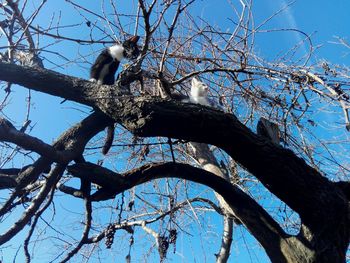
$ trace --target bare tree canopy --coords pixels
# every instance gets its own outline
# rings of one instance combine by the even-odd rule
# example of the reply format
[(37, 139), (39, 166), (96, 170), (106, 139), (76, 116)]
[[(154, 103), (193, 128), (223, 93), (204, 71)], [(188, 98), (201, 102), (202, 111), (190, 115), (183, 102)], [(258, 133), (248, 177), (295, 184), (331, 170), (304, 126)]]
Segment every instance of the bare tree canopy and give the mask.
[[(227, 21), (214, 20), (199, 13), (206, 1), (192, 0), (175, 0), (99, 1), (87, 4), (82, 1), (7, 1), (0, 2), (0, 85), (1, 89), (0, 150), (0, 228), (1, 262), (140, 262), (169, 261), (227, 262), (234, 253), (233, 248), (246, 246), (244, 236), (253, 237), (264, 250), (255, 249), (258, 256), (263, 255), (272, 262), (287, 263), (298, 262), (313, 263), (346, 262), (350, 235), (349, 199), (350, 195), (349, 177), (349, 69), (345, 66), (335, 65), (315, 55), (319, 47), (313, 44), (313, 37), (295, 28), (268, 29), (269, 23), (294, 3), (289, 3), (260, 22), (256, 21), (253, 1), (217, 1), (218, 10), (230, 10)], [(298, 35), (296, 42), (272, 58), (259, 52), (259, 41), (278, 33)], [(346, 51), (350, 47), (346, 39), (339, 36), (333, 41)]]

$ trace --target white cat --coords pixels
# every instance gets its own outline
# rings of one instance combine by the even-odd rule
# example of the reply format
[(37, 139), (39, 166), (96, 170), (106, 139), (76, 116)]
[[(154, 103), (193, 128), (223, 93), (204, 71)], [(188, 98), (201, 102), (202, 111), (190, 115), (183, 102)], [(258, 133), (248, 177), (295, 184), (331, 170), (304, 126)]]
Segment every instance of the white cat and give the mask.
[(211, 104), (209, 100), (208, 99), (208, 88), (204, 83), (200, 81), (195, 78), (193, 78), (191, 82), (190, 102), (199, 104), (207, 106), (211, 106)]

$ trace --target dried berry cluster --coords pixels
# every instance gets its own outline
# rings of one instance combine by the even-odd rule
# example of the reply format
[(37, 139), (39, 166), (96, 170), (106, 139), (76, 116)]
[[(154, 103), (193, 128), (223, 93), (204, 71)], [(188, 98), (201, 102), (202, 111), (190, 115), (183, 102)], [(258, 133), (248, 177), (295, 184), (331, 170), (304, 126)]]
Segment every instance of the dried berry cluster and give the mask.
[(116, 231), (116, 229), (115, 229), (113, 224), (109, 224), (106, 230), (105, 231), (105, 244), (107, 249), (110, 249), (113, 243), (114, 237), (114, 235)]

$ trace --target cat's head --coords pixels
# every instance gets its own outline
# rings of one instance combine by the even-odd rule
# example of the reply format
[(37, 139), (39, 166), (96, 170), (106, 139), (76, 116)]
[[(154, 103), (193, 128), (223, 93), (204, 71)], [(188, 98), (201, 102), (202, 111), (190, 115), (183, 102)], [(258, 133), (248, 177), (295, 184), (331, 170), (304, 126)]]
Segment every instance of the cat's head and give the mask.
[(192, 78), (191, 85), (191, 96), (196, 97), (206, 97), (208, 93), (208, 88), (204, 83), (200, 81), (195, 78)]
[(138, 36), (134, 36), (124, 41), (122, 45), (124, 49), (124, 57), (126, 57), (128, 59), (133, 59), (137, 58), (140, 53), (139, 49), (138, 48), (137, 43), (140, 37)]

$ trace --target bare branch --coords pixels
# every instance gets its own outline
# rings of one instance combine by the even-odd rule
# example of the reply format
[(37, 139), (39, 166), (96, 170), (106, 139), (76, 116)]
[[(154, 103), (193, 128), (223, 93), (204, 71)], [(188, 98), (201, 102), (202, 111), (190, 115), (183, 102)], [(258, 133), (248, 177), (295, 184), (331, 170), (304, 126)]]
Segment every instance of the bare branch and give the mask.
[[(341, 209), (334, 209), (334, 203), (338, 203), (339, 197), (331, 183), (289, 150), (277, 145), (270, 143), (256, 135), (246, 127), (232, 114), (226, 114), (218, 110), (207, 108), (201, 106), (164, 100), (148, 96), (138, 97), (120, 97), (123, 92), (113, 87), (94, 85), (84, 81), (42, 69), (31, 69), (0, 62), (0, 79), (10, 80), (22, 85), (50, 94), (68, 98), (87, 105), (95, 105), (116, 121), (120, 123), (135, 135), (144, 137), (161, 136), (206, 143), (215, 145), (224, 150), (235, 160), (244, 166), (253, 174), (272, 192), (289, 205), (302, 216), (303, 220), (313, 222), (315, 218), (321, 218), (323, 213), (344, 214)], [(309, 214), (316, 207), (311, 203), (305, 203), (305, 198), (313, 200), (319, 204), (323, 203), (330, 211), (319, 211)], [(100, 95), (105, 93), (115, 94), (103, 97), (103, 100), (99, 100)], [(327, 199), (320, 198), (329, 190), (330, 194)], [(204, 123), (207, 132), (200, 133), (196, 132), (203, 128)], [(16, 73), (16, 79), (13, 74), (18, 68), (22, 69), (20, 74)], [(56, 84), (47, 86), (43, 79)], [(27, 81), (26, 74), (31, 74), (31, 82)]]
[(48, 176), (46, 184), (42, 188), (38, 194), (34, 199), (31, 204), (26, 210), (20, 219), (11, 227), (4, 233), (0, 235), (0, 244), (3, 244), (15, 236), (18, 232), (22, 230), (23, 228), (37, 211), (47, 196), (49, 192), (56, 184), (64, 171), (65, 167), (64, 165), (59, 165), (52, 170)]
[(2, 118), (0, 118), (0, 140), (14, 143), (23, 148), (29, 150), (34, 151), (47, 158), (57, 162), (64, 163), (68, 160), (72, 159), (73, 156), (67, 150), (63, 153), (58, 152), (55, 148), (51, 146), (36, 138), (19, 131), (13, 127), (9, 128), (8, 124), (9, 122)]
[(91, 201), (89, 195), (87, 198), (86, 196), (84, 200), (85, 204), (85, 225), (81, 239), (74, 249), (71, 250), (61, 262), (68, 262), (75, 254), (79, 252), (79, 251), (86, 242), (88, 238), (89, 233), (91, 228), (92, 216), (92, 206)]
[[(117, 194), (140, 184), (159, 178), (175, 177), (193, 181), (210, 187), (224, 197), (224, 198), (234, 212), (246, 226), (257, 238), (263, 244), (268, 245), (267, 243), (276, 245), (272, 240), (279, 244), (281, 238), (285, 237), (285, 233), (271, 217), (252, 199), (246, 194), (238, 188), (232, 185), (224, 179), (206, 171), (184, 164), (176, 163), (155, 164), (142, 166), (123, 175), (119, 175), (108, 170), (100, 167), (91, 163), (79, 163), (68, 167), (68, 171), (75, 176), (87, 179), (94, 183), (98, 180), (99, 183), (105, 187), (109, 184), (109, 189)], [(277, 253), (272, 247), (271, 253)], [(249, 207), (254, 209), (247, 209)], [(101, 183), (103, 179), (104, 183)]]

